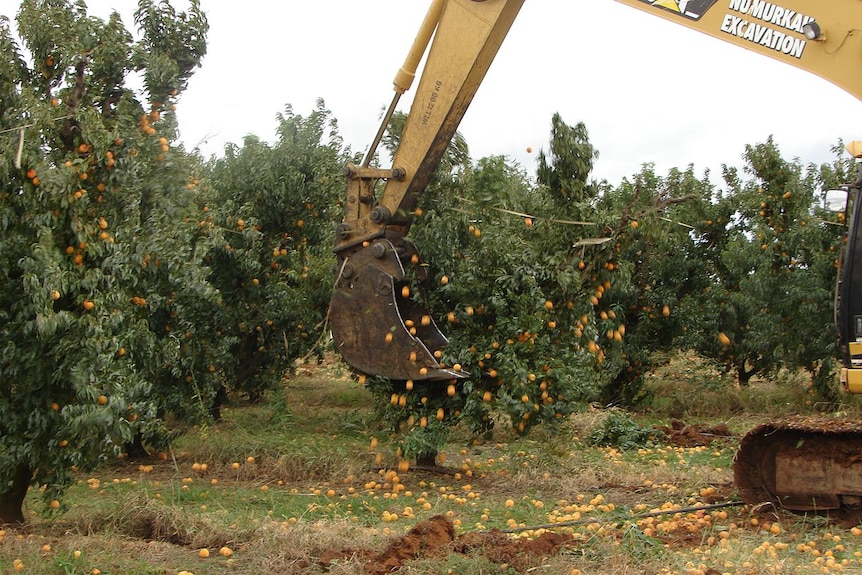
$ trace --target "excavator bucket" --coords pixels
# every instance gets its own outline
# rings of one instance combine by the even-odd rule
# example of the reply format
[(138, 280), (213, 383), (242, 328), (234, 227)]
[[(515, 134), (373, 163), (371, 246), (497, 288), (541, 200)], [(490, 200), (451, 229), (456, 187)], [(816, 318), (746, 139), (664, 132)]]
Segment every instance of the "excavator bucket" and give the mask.
[(448, 341), (439, 330), (427, 310), (415, 298), (404, 265), (418, 265), (418, 255), (413, 244), (402, 238), (381, 238), (342, 256), (331, 300), (329, 320), (335, 347), (352, 367), (363, 373), (384, 376), (394, 380), (449, 380), (463, 378), (466, 374), (445, 368), (435, 358), (434, 352), (442, 349)]

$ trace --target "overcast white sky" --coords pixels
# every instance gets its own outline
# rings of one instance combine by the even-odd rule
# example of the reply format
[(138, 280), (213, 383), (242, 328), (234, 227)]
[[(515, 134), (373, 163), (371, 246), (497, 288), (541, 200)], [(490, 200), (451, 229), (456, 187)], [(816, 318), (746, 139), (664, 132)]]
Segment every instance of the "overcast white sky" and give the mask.
[[(527, 0), (487, 77), (460, 127), (475, 160), (486, 155), (506, 154), (534, 173), (536, 150), (547, 145), (552, 114), (559, 111), (567, 123), (584, 122), (600, 155), (593, 176), (615, 182), (638, 171), (643, 163), (654, 162), (659, 172), (693, 163), (698, 172), (710, 168), (717, 183), (720, 163), (738, 164), (745, 144), (763, 142), (771, 133), (786, 156), (817, 162), (829, 160), (828, 147), (839, 139), (862, 139), (862, 103), (825, 80), (610, 0)], [(428, 7), (429, 0), (326, 0), (273, 2), (261, 0), (201, 0), (210, 24), (208, 53), (180, 101), (178, 110), (182, 140), (190, 147), (199, 142), (205, 154), (220, 154), (225, 142), (240, 142), (246, 133), (273, 140), (277, 114), (290, 102), (298, 114), (308, 114), (320, 96), (337, 119), (345, 142), (356, 152), (366, 149), (376, 130), (380, 111), (391, 99), (391, 82)], [(105, 16), (114, 8), (131, 28), (135, 0), (86, 0), (93, 15)], [(1, 13), (14, 17), (18, 1), (0, 0)], [(176, 8), (186, 8), (186, 0), (172, 0)]]

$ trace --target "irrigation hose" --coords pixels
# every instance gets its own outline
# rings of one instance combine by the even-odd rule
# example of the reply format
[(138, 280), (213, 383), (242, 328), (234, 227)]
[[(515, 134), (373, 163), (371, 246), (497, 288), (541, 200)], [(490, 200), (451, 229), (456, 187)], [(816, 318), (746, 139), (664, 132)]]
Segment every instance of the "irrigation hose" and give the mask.
[[(693, 513), (699, 511), (711, 510), (745, 505), (744, 501), (734, 501), (716, 504), (664, 510), (638, 514), (621, 518), (616, 518), (614, 522), (623, 521), (628, 521), (681, 513)], [(541, 529), (551, 529), (591, 523), (607, 523), (608, 519), (601, 520), (594, 517), (562, 522), (520, 527), (495, 530), (489, 530), (479, 531), (478, 533), (485, 534), (495, 531), (508, 534), (518, 533), (528, 531), (533, 531)]]

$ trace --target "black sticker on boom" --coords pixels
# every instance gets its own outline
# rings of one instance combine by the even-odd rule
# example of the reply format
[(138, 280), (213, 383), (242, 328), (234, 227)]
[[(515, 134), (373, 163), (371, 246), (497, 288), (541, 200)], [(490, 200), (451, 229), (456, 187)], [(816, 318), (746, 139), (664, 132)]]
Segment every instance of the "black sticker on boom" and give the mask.
[(716, 2), (716, 0), (641, 0), (652, 6), (666, 10), (696, 21), (700, 19)]

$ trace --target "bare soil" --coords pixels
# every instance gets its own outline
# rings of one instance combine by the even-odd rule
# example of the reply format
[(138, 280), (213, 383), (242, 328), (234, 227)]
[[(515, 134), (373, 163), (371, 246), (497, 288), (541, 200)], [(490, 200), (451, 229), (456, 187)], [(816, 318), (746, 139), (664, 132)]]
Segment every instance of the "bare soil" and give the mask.
[(674, 420), (670, 425), (660, 429), (666, 436), (669, 443), (682, 447), (690, 447), (710, 445), (717, 440), (734, 438), (733, 434), (728, 428), (726, 424), (722, 423), (711, 425), (690, 425), (678, 420)]
[(323, 553), (320, 559), (321, 565), (325, 566), (337, 561), (358, 559), (363, 565), (366, 572), (372, 575), (381, 575), (398, 570), (407, 562), (418, 558), (439, 557), (454, 553), (469, 555), (480, 555), (497, 564), (505, 564), (522, 573), (542, 558), (555, 555), (565, 546), (573, 544), (573, 536), (547, 532), (534, 539), (513, 539), (498, 530), (483, 532), (470, 532), (456, 537), (454, 524), (441, 514), (416, 524), (406, 535), (396, 538), (381, 552), (365, 549), (332, 549)]

